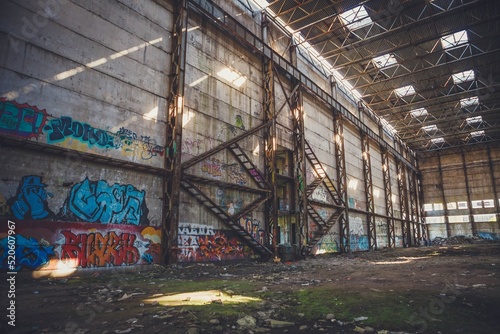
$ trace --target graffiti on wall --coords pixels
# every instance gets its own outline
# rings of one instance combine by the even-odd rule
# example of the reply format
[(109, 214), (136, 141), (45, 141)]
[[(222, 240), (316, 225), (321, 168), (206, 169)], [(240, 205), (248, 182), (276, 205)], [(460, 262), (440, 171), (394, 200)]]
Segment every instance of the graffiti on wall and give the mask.
[(41, 110), (34, 106), (31, 106), (27, 104), (20, 104), (14, 101), (8, 101), (4, 98), (0, 98), (0, 133), (28, 139), (33, 138), (37, 138), (42, 134), (42, 130), (47, 120), (47, 114), (45, 110)]
[(368, 250), (369, 248), (368, 237), (367, 233), (364, 228), (362, 219), (359, 217), (352, 217), (349, 224), (350, 232), (350, 245), (352, 251), (363, 250)]
[(97, 128), (95, 128), (88, 124), (83, 122), (72, 120), (72, 117), (62, 116), (62, 117), (50, 120), (48, 124), (44, 127), (44, 131), (47, 133), (48, 143), (56, 143), (64, 140), (68, 138), (74, 138), (86, 144), (90, 147), (97, 146), (103, 148), (115, 148), (115, 137), (104, 130)]
[(263, 245), (265, 241), (265, 232), (263, 228), (262, 223), (257, 219), (252, 219), (252, 217), (249, 217), (245, 215), (239, 219), (239, 222), (240, 226), (244, 227), (247, 232), (256, 240)]
[(9, 271), (19, 271), (23, 269), (28, 269), (32, 270), (48, 264), (50, 259), (55, 255), (53, 248), (47, 241), (43, 240), (39, 241), (32, 237), (26, 237), (19, 233), (12, 237), (15, 238), (15, 270), (12, 267), (8, 266), (8, 256), (9, 252), (8, 241), (8, 236), (0, 240), (0, 268), (5, 270), (9, 269)]
[(43, 183), (42, 177), (37, 175), (27, 175), (21, 179), (15, 195), (7, 200), (2, 196), (0, 211), (1, 216), (20, 219), (47, 220), (81, 221), (91, 223), (114, 224), (149, 225), (148, 210), (145, 198), (146, 194), (144, 190), (139, 190), (130, 184), (120, 184), (116, 183), (111, 185), (105, 180), (91, 181), (87, 179), (73, 185), (59, 213), (55, 214), (49, 207), (48, 199), (55, 196), (47, 190), (48, 185)]
[(47, 184), (42, 183), (42, 177), (35, 175), (29, 175), (23, 177), (19, 185), (15, 196), (7, 201), (10, 208), (9, 212), (19, 219), (49, 219), (54, 218), (54, 213), (49, 209), (47, 201), (48, 197), (53, 197), (52, 193), (46, 191)]
[(61, 211), (66, 214), (70, 212), (78, 218), (88, 222), (97, 222), (105, 224), (121, 224), (144, 225), (148, 225), (147, 216), (148, 210), (145, 201), (145, 191), (140, 191), (130, 184), (125, 185), (117, 184), (109, 185), (105, 180), (91, 181), (87, 179), (73, 186), (67, 199)]
[(226, 164), (222, 162), (216, 158), (209, 158), (202, 161), (200, 165), (201, 172), (213, 178), (219, 179), (225, 175), (231, 181), (239, 185), (246, 185), (248, 182), (248, 177), (246, 173), (244, 168), (237, 163), (231, 164)]
[[(61, 268), (90, 268), (120, 266), (128, 266), (140, 264), (158, 263), (160, 255), (160, 245), (161, 241), (160, 230), (154, 227), (140, 227), (132, 225), (120, 226), (119, 228), (108, 225), (60, 222), (45, 222), (43, 228), (35, 221), (17, 221), (16, 226), (16, 270), (51, 270)], [(7, 269), (8, 237), (0, 239), (0, 269)]]
[(240, 259), (245, 258), (253, 254), (249, 248), (241, 244), (237, 237), (226, 231), (216, 230), (211, 226), (200, 224), (180, 223), (178, 230), (179, 262), (216, 261)]
[[(29, 139), (43, 140), (49, 144), (57, 144), (66, 147), (81, 150), (92, 149), (100, 149), (105, 151), (114, 150), (120, 150), (123, 156), (139, 158), (143, 160), (150, 160), (155, 157), (160, 158), (165, 155), (165, 147), (157, 144), (156, 140), (148, 136), (139, 136), (131, 130), (122, 127), (115, 133), (91, 125), (68, 116), (63, 116), (56, 118), (48, 115), (45, 109), (41, 110), (36, 107), (25, 104), (20, 104), (15, 101), (8, 101), (4, 98), (0, 98), (0, 132), (7, 135)], [(75, 142), (82, 145), (75, 145)]]

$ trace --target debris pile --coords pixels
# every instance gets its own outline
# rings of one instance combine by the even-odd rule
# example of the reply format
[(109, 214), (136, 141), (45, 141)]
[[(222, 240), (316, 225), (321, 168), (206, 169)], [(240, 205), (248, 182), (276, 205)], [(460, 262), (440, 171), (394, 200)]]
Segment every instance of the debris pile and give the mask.
[(448, 238), (437, 237), (432, 240), (432, 246), (454, 245), (467, 244), (474, 244), (491, 243), (492, 241), (491, 239), (487, 239), (479, 236), (465, 236), (461, 235), (459, 236), (455, 236)]

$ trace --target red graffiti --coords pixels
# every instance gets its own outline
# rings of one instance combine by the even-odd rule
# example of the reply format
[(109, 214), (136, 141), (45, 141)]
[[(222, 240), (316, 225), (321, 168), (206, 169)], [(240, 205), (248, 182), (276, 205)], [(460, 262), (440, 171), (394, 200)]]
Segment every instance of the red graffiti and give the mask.
[(100, 232), (84, 234), (84, 233), (77, 235), (69, 231), (61, 231), (65, 238), (65, 242), (62, 246), (61, 261), (66, 262), (69, 260), (77, 260), (76, 265), (83, 268), (92, 267), (103, 267), (111, 265), (115, 266), (136, 264), (140, 258), (138, 249), (134, 245), (136, 237), (134, 234), (124, 233), (118, 235), (114, 232), (109, 232), (103, 236)]
[(244, 248), (236, 238), (229, 239), (224, 235), (218, 232), (213, 236), (208, 236), (198, 237), (199, 252), (202, 258), (206, 260), (221, 260), (229, 258), (232, 259), (240, 258), (244, 258)]

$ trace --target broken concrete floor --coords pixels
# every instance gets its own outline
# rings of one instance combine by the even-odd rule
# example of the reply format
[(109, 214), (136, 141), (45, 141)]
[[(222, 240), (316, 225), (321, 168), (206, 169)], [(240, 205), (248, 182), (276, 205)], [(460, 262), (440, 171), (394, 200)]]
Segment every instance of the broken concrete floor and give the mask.
[(44, 278), (34, 279), (26, 273), (18, 276), (16, 296), (17, 313), (15, 330), (8, 325), (7, 332), (18, 333), (170, 333), (456, 333), (494, 333), (500, 326), (498, 307), (500, 300), (500, 244), (463, 244), (403, 249), (388, 249), (372, 252), (324, 255), (295, 262), (277, 263), (269, 262), (188, 264), (166, 267), (154, 266), (134, 271), (106, 270), (79, 272), (67, 278)]

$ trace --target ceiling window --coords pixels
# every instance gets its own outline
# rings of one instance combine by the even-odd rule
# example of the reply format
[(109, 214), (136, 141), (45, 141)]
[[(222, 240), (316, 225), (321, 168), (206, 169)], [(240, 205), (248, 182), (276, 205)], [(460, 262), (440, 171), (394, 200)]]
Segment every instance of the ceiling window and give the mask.
[(471, 136), (474, 137), (484, 136), (485, 135), (485, 131), (483, 130), (479, 130), (481, 131), (475, 131), (470, 133)]
[(401, 87), (394, 90), (395, 94), (400, 97), (416, 94), (413, 86), (409, 85), (407, 86)]
[(468, 42), (467, 32), (464, 30), (458, 32), (442, 37), (441, 40), (442, 47), (445, 49), (451, 48)]
[(431, 132), (439, 130), (438, 129), (436, 125), (430, 125), (422, 127), (422, 131), (423, 130), (427, 132)]
[(345, 12), (340, 14), (340, 17), (343, 22), (349, 29), (354, 30), (370, 24), (373, 22), (366, 11), (363, 5), (356, 7), (351, 9)]
[(428, 115), (428, 111), (424, 108), (417, 108), (419, 109), (415, 109), (411, 111), (410, 112), (411, 116), (415, 118), (416, 118)]
[(478, 97), (476, 95), (475, 97), (465, 98), (460, 100), (461, 107), (464, 108), (469, 106), (478, 105), (479, 103)]
[(464, 71), (459, 73), (453, 74), (452, 75), (453, 82), (456, 84), (465, 83), (463, 82), (471, 81), (475, 79), (474, 71), (472, 70), (467, 70), (469, 71)]
[(380, 69), (386, 67), (390, 66), (397, 63), (396, 59), (393, 54), (388, 54), (373, 58), (373, 61), (376, 67)]
[(480, 123), (482, 123), (483, 119), (482, 121), (482, 116), (474, 116), (476, 117), (472, 117), (466, 118), (466, 123), (470, 125)]
[(437, 137), (439, 138), (434, 138), (430, 140), (431, 142), (431, 143), (435, 144), (442, 143), (444, 142), (444, 138), (442, 137)]

